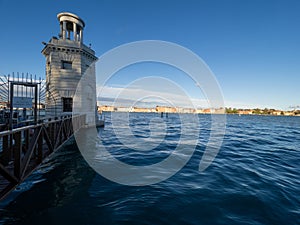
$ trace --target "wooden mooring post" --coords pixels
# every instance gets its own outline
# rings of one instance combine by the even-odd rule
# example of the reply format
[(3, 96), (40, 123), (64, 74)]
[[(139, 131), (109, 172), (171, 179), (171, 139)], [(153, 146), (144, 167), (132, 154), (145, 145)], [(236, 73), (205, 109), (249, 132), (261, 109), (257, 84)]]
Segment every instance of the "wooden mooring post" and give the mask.
[(63, 116), (58, 119), (54, 120), (49, 119), (35, 125), (26, 126), (19, 128), (0, 132), (0, 201), (6, 196), (28, 177), (43, 161), (47, 157), (56, 150), (63, 144), (78, 130), (85, 125), (86, 117), (85, 115), (79, 115), (77, 116)]

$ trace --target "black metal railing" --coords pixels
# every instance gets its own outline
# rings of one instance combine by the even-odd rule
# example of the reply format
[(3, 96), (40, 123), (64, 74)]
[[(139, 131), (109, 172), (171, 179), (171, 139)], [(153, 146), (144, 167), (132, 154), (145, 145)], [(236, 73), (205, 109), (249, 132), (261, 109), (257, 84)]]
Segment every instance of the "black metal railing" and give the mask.
[(85, 115), (78, 115), (76, 116), (61, 116), (60, 118), (50, 119), (45, 119), (35, 124), (1, 132), (0, 133), (0, 200), (4, 198), (9, 193), (37, 168), (43, 161), (47, 157), (63, 144), (78, 130), (85, 125), (86, 117)]

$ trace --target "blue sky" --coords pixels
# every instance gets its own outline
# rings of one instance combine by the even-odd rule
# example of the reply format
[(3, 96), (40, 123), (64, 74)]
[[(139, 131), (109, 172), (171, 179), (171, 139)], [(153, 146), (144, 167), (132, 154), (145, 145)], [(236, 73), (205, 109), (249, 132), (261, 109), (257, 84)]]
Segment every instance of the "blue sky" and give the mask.
[[(8, 74), (12, 72), (27, 72), (44, 76), (44, 58), (40, 52), (43, 48), (42, 41), (46, 42), (53, 36), (57, 36), (59, 29), (56, 13), (67, 11), (78, 14), (86, 23), (84, 41), (87, 45), (91, 43), (98, 56), (113, 48), (129, 42), (143, 40), (162, 40), (176, 43), (189, 49), (201, 57), (211, 69), (215, 75), (222, 89), (227, 106), (260, 107), (273, 107), (285, 109), (293, 105), (300, 105), (300, 7), (300, 1), (250, 1), (245, 0), (203, 1), (160, 1), (156, 0), (146, 1), (76, 1), (53, 0), (49, 1), (24, 1), (0, 0), (1, 35), (0, 40), (0, 74)], [(124, 82), (121, 77), (114, 80), (114, 85)]]

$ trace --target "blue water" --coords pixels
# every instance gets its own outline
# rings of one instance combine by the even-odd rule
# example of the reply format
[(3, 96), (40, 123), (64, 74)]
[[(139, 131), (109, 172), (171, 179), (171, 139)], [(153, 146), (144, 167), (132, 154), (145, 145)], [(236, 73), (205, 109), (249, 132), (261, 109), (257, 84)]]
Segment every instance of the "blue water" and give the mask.
[[(212, 165), (202, 173), (198, 172), (199, 161), (202, 155), (210, 133), (210, 115), (200, 115), (200, 133), (199, 142), (192, 157), (183, 169), (169, 179), (162, 182), (148, 186), (132, 187), (113, 183), (94, 172), (83, 159), (73, 140), (57, 152), (38, 170), (4, 201), (0, 203), (0, 224), (148, 224), (300, 224), (300, 117), (248, 116), (227, 115), (227, 123), (226, 134), (220, 151)], [(111, 128), (110, 114), (106, 114), (106, 127), (98, 132), (105, 144), (121, 160), (138, 165), (146, 165), (165, 159), (169, 153), (165, 151), (167, 145), (172, 152), (179, 137), (178, 117), (170, 115), (164, 119), (167, 124), (168, 133), (165, 142), (156, 149), (155, 153), (144, 153), (148, 156), (143, 158), (141, 154), (129, 153), (126, 149), (122, 152), (116, 144), (117, 140)], [(130, 119), (133, 132), (136, 137), (149, 137), (150, 133), (147, 121), (158, 114), (131, 114)]]

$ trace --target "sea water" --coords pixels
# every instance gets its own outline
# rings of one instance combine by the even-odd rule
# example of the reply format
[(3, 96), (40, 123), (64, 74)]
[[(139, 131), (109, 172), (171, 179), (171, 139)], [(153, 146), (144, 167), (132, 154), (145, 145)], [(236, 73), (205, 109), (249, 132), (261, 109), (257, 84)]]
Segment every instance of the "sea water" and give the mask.
[[(160, 224), (300, 224), (300, 117), (268, 116), (250, 116), (227, 115), (226, 131), (221, 149), (212, 164), (203, 172), (198, 171), (199, 162), (203, 154), (211, 131), (210, 127), (211, 119), (209, 115), (199, 115), (199, 141), (191, 158), (185, 166), (173, 176), (165, 181), (147, 186), (126, 186), (111, 181), (96, 173), (85, 161), (76, 146), (76, 142), (72, 140), (50, 158), (6, 199), (0, 203), (0, 224), (6, 224)], [(180, 137), (180, 117), (175, 114), (162, 119), (167, 125), (167, 133), (164, 142), (152, 151), (134, 153), (125, 148), (120, 148), (120, 141), (113, 131), (112, 127), (111, 114), (105, 114), (106, 121), (105, 128), (98, 130), (99, 136), (108, 149), (121, 161), (139, 166), (148, 165), (164, 160), (175, 149)], [(149, 122), (160, 114), (132, 113), (129, 117), (129, 122), (132, 132), (137, 138), (150, 138)], [(124, 114), (120, 114), (120, 127)], [(125, 118), (124, 123), (128, 122)]]

